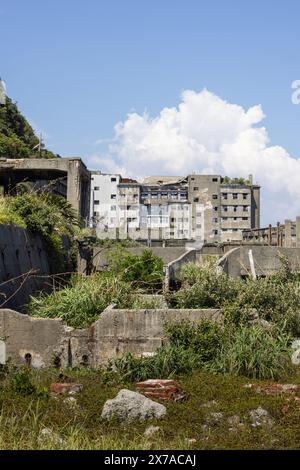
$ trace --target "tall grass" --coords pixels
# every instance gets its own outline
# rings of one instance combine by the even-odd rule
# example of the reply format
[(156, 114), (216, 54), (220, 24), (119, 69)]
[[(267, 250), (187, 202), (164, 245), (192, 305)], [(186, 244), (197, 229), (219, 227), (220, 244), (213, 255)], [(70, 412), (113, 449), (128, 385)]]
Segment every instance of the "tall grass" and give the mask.
[(255, 379), (279, 379), (285, 376), (292, 368), (290, 356), (290, 345), (291, 339), (289, 335), (279, 330), (273, 331), (269, 331), (259, 326), (254, 326), (250, 327), (239, 327), (229, 332), (225, 333), (222, 345), (220, 350), (213, 360), (207, 363), (206, 367), (209, 371), (217, 373), (228, 373), (235, 376), (240, 375)]
[(108, 305), (112, 304), (116, 304), (117, 308), (128, 308), (132, 305), (133, 297), (131, 286), (116, 276), (98, 273), (88, 277), (76, 275), (72, 277), (69, 285), (62, 289), (54, 291), (51, 295), (42, 294), (38, 297), (32, 297), (27, 310), (30, 315), (49, 318), (61, 317), (68, 325), (77, 328), (87, 327), (97, 320), (99, 316)]

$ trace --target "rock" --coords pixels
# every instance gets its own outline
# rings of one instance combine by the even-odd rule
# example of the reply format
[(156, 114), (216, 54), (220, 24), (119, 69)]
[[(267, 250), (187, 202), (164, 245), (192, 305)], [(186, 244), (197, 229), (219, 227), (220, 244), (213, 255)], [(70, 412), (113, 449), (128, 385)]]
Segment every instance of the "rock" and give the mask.
[(161, 419), (166, 413), (166, 407), (153, 401), (139, 393), (131, 391), (123, 388), (114, 399), (108, 400), (105, 402), (102, 412), (101, 417), (105, 419), (117, 419), (121, 421), (130, 421), (137, 420), (142, 421), (150, 419)]
[(42, 442), (46, 440), (50, 440), (56, 445), (60, 445), (64, 444), (65, 441), (56, 433), (49, 428), (43, 428), (40, 432), (38, 438), (39, 442)]
[(141, 393), (148, 397), (156, 399), (164, 400), (181, 401), (187, 398), (187, 396), (177, 381), (169, 380), (154, 379), (141, 382), (136, 384), (136, 390)]
[(185, 442), (189, 445), (196, 443), (198, 441), (194, 438), (187, 438), (186, 437)]
[(270, 415), (267, 410), (266, 410), (261, 407), (257, 407), (259, 408), (250, 411), (249, 413), (251, 422), (251, 426), (255, 428), (262, 426), (271, 426), (274, 424), (274, 420), (270, 417)]
[(229, 426), (229, 431), (238, 431), (239, 429), (240, 428), (244, 426), (244, 423), (243, 423), (238, 415), (234, 415), (230, 417), (228, 417), (227, 421), (230, 427)]
[(209, 408), (213, 407), (218, 405), (218, 402), (214, 400), (210, 401), (206, 403), (203, 404), (202, 407)]
[(144, 436), (147, 437), (151, 437), (160, 432), (161, 430), (162, 429), (158, 426), (151, 426), (147, 427), (144, 433)]
[(276, 396), (284, 394), (292, 394), (296, 392), (298, 390), (298, 386), (294, 384), (269, 384), (265, 385), (251, 384), (247, 384), (243, 387), (253, 389), (258, 393), (268, 395)]
[(218, 424), (224, 417), (223, 413), (219, 412), (211, 412), (208, 417), (208, 422), (212, 424)]
[(55, 394), (66, 394), (73, 395), (78, 393), (82, 391), (84, 385), (72, 383), (54, 383), (50, 385), (50, 391)]
[(62, 401), (71, 407), (73, 408), (77, 408), (78, 406), (78, 404), (76, 398), (72, 396), (69, 396), (67, 397)]

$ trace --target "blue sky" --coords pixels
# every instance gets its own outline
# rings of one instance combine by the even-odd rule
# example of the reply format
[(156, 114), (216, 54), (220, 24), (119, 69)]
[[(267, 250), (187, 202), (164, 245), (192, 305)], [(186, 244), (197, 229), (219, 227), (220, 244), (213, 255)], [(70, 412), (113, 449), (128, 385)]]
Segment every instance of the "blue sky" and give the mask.
[[(165, 108), (178, 107), (184, 89), (200, 92), (205, 88), (227, 102), (241, 106), (246, 110), (260, 104), (266, 117), (258, 126), (266, 126), (271, 146), (281, 145), (293, 159), (300, 158), (300, 141), (299, 137), (300, 107), (291, 103), (291, 83), (300, 77), (300, 62), (299, 31), (300, 3), (296, 0), (275, 1), (267, 0), (212, 0), (208, 1), (192, 0), (56, 0), (42, 2), (35, 0), (0, 0), (0, 76), (5, 79), (9, 96), (17, 101), (21, 110), (37, 128), (43, 131), (47, 146), (60, 155), (80, 155), (89, 166), (101, 167), (101, 155), (120, 163), (118, 151), (123, 155), (122, 168), (126, 168), (124, 142), (112, 150), (107, 148), (107, 143), (95, 145), (97, 140), (114, 138), (116, 122), (127, 122), (127, 114), (134, 111), (141, 116), (146, 109), (152, 120)], [(151, 172), (160, 173), (159, 163)], [(283, 216), (283, 208), (277, 215)]]

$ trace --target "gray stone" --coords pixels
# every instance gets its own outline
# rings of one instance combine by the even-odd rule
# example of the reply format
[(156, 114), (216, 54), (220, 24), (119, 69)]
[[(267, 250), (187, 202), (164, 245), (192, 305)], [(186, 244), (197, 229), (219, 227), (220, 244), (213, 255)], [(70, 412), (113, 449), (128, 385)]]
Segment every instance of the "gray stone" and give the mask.
[(132, 421), (137, 420), (142, 421), (150, 419), (159, 419), (166, 415), (166, 407), (161, 404), (155, 402), (138, 393), (123, 388), (114, 399), (107, 400), (103, 408), (101, 416), (104, 419), (117, 419), (121, 421)]
[(46, 428), (46, 427), (42, 429), (41, 430), (38, 437), (39, 442), (42, 443), (43, 441), (48, 440), (52, 441), (55, 445), (61, 445), (65, 443), (64, 439), (52, 430), (50, 428)]
[(257, 407), (259, 408), (250, 411), (249, 413), (251, 422), (251, 426), (255, 428), (263, 426), (267, 426), (268, 427), (273, 425), (274, 421), (270, 416), (269, 412), (261, 407)]
[(162, 429), (158, 426), (151, 426), (147, 427), (144, 433), (144, 436), (147, 437), (151, 437), (160, 432), (161, 430)]

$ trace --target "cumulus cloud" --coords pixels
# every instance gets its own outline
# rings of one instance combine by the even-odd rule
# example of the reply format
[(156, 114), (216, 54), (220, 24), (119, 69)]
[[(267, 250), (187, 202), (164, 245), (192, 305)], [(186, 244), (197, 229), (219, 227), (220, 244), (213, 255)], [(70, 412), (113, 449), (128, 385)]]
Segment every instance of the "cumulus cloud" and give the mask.
[(104, 171), (117, 172), (131, 177), (140, 178), (147, 175), (185, 175), (192, 172), (227, 175), (232, 177), (254, 175), (254, 180), (262, 186), (262, 223), (266, 224), (300, 215), (300, 161), (291, 157), (283, 147), (270, 145), (267, 130), (261, 123), (265, 117), (260, 105), (254, 106), (246, 110), (241, 106), (229, 103), (208, 90), (204, 90), (198, 93), (189, 89), (183, 92), (178, 107), (164, 108), (157, 117), (151, 117), (148, 113), (140, 114), (133, 112), (127, 115), (126, 121), (115, 124), (114, 137), (108, 145), (108, 149), (105, 155), (94, 154), (88, 162)]

